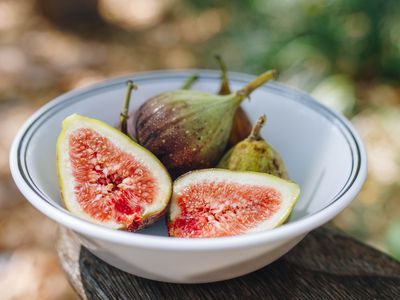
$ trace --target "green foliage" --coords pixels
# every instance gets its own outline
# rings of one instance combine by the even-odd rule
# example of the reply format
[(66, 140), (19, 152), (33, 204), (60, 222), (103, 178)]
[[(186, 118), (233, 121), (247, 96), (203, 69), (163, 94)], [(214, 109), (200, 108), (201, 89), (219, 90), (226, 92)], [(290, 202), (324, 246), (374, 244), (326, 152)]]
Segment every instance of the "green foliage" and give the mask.
[(362, 80), (380, 77), (387, 79), (397, 79), (400, 75), (400, 0), (306, 0), (290, 1), (286, 0), (204, 1), (195, 1), (190, 1), (194, 9), (203, 10), (211, 6), (223, 8), (229, 17), (230, 21), (225, 31), (213, 42), (206, 45), (206, 53), (219, 51), (226, 56), (227, 60), (240, 61), (234, 57), (240, 55), (244, 57), (243, 66), (235, 66), (251, 72), (260, 72), (266, 68), (275, 67), (286, 72), (288, 77), (295, 73), (304, 72), (305, 77), (311, 77), (303, 83), (312, 89), (312, 84), (330, 74), (343, 73), (356, 80)]

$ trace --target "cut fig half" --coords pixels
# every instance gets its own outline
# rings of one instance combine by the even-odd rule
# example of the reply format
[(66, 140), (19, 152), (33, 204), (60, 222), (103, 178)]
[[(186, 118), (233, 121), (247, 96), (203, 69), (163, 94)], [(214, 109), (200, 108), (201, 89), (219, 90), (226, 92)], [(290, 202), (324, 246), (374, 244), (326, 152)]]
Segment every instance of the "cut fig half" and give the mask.
[(295, 183), (264, 173), (231, 171), (220, 169), (206, 169), (187, 173), (176, 180), (173, 185), (173, 190), (168, 219), (168, 231), (170, 236), (191, 238), (210, 237), (219, 237), (237, 235), (268, 230), (280, 225), (287, 219), (299, 196), (300, 192), (299, 186)]
[(170, 176), (159, 160), (150, 152), (119, 131), (101, 121), (74, 114), (63, 120), (62, 130), (57, 143), (57, 165), (62, 197), (66, 207), (73, 214), (89, 221), (114, 229), (126, 229), (130, 231), (136, 231), (153, 222), (165, 212), (171, 195), (172, 185)]

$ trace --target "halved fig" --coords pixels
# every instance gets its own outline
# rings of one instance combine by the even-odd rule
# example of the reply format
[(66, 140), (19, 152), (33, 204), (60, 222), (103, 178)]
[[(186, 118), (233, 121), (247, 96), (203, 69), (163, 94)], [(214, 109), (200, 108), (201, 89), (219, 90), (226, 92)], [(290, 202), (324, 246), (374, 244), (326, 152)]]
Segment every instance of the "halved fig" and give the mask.
[(218, 237), (238, 235), (271, 229), (283, 223), (289, 215), (300, 193), (299, 186), (295, 183), (264, 173), (231, 171), (220, 169), (206, 169), (188, 173), (180, 177), (174, 182), (172, 198), (169, 211), (168, 230), (170, 236), (194, 238), (205, 237)]
[(126, 229), (130, 231), (136, 231), (153, 222), (165, 212), (171, 195), (172, 185), (170, 176), (159, 160), (150, 152), (119, 131), (101, 121), (74, 114), (63, 120), (62, 130), (57, 143), (57, 165), (62, 197), (67, 209), (77, 216), (92, 222), (114, 229)]

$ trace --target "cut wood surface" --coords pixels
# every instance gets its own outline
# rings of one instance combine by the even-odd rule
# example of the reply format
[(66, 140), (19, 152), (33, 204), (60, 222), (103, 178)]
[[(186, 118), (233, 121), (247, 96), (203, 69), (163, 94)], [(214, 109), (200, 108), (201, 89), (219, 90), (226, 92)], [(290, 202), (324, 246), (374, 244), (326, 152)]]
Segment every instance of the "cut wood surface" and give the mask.
[(234, 279), (215, 283), (183, 285), (158, 282), (138, 277), (124, 272), (109, 265), (92, 254), (78, 242), (70, 232), (64, 229), (60, 230), (60, 238), (58, 244), (58, 251), (61, 264), (76, 292), (84, 299), (237, 299), (400, 299), (400, 263), (380, 252), (356, 240), (333, 228), (325, 226), (312, 232), (290, 252), (275, 262), (253, 273)]

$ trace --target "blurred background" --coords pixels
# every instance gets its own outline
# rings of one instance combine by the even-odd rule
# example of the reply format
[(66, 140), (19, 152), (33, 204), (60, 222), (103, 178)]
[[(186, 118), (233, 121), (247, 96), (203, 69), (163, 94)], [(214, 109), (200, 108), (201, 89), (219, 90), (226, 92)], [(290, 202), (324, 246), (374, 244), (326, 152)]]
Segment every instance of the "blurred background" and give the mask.
[(280, 81), (305, 90), (330, 107), (345, 114), (357, 128), (366, 145), (369, 159), (369, 174), (363, 190), (355, 201), (333, 221), (334, 225), (360, 240), (400, 260), (400, 0), (350, 0), (223, 0), (217, 1), (143, 0), (0, 0), (0, 289), (2, 299), (76, 299), (59, 267), (54, 247), (56, 232), (55, 224), (38, 212), (26, 202), (13, 184), (8, 165), (8, 154), (11, 142), (19, 126), (39, 107), (61, 93), (114, 76), (136, 72), (168, 68), (217, 68), (213, 56), (217, 52), (224, 57), (230, 70), (255, 74), (272, 67), (281, 71)]

